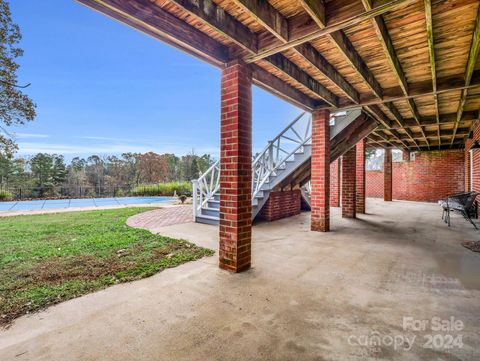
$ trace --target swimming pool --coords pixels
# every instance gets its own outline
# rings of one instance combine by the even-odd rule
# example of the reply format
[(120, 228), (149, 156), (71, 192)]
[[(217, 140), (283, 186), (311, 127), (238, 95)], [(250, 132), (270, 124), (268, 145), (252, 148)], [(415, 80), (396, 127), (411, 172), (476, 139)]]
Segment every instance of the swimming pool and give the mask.
[(97, 207), (119, 205), (147, 204), (160, 203), (170, 201), (176, 199), (175, 197), (137, 197), (93, 198), (71, 199), (38, 200), (26, 201), (20, 201), (0, 202), (0, 212), (9, 211), (23, 211), (47, 209), (77, 208), (80, 207)]

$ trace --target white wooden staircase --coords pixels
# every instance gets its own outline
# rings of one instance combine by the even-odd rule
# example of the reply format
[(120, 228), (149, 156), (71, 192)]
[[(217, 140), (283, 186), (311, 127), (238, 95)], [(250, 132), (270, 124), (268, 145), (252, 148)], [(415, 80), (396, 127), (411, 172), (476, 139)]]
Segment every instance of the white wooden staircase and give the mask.
[[(311, 155), (311, 117), (303, 113), (296, 118), (265, 147), (255, 158), (252, 165), (252, 218), (256, 217), (268, 199), (270, 192), (284, 180), (310, 159)], [(193, 194), (194, 220), (199, 223), (218, 224), (219, 220), (220, 196), (219, 182), (220, 170), (220, 164), (218, 160), (203, 174), (198, 179), (193, 181)], [(362, 114), (362, 109), (355, 109), (344, 112), (332, 114), (330, 124), (330, 139), (337, 137)]]

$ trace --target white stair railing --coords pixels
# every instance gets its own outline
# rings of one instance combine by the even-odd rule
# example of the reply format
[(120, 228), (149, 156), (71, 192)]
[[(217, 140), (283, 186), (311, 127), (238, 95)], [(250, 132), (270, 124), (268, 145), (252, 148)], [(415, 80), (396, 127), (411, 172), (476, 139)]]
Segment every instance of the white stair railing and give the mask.
[(196, 180), (192, 180), (193, 216), (194, 221), (196, 220), (196, 216), (200, 214), (202, 207), (206, 205), (208, 201), (214, 197), (215, 193), (219, 191), (220, 185), (220, 163), (218, 159), (211, 167)]
[(273, 140), (269, 141), (267, 146), (256, 157), (252, 165), (252, 199), (256, 196), (270, 176), (275, 173), (278, 169), (284, 165), (287, 160), (292, 159), (295, 153), (301, 150), (301, 148), (311, 141), (311, 116), (306, 116), (306, 113), (302, 113), (296, 118), (276, 136)]

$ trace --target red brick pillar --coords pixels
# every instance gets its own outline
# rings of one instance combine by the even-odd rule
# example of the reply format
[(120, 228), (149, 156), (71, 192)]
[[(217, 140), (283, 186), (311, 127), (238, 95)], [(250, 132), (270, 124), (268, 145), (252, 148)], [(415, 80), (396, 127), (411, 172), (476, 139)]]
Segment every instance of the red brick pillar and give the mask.
[(330, 168), (330, 206), (335, 207), (340, 207), (341, 173), (340, 158), (331, 163)]
[(311, 230), (314, 231), (328, 232), (330, 229), (330, 198), (330, 131), (329, 127), (330, 117), (330, 112), (327, 110), (317, 110), (312, 113), (312, 144), (311, 167)]
[(385, 149), (384, 158), (384, 201), (392, 201), (392, 186), (393, 188), (392, 179), (392, 151), (390, 148), (386, 148), (388, 149)]
[(365, 212), (366, 183), (365, 162), (366, 138), (365, 138), (356, 144), (356, 214), (364, 214)]
[(473, 139), (467, 139), (465, 143), (465, 174), (464, 178), (465, 182), (465, 190), (466, 192), (470, 191), (471, 185), (471, 175), (470, 171), (471, 159), (470, 160), (471, 153), (469, 150), (473, 143)]
[(221, 118), (220, 191), (219, 264), (220, 268), (236, 272), (240, 272), (249, 268), (251, 264), (251, 237), (252, 215), (251, 201), (252, 181), (252, 111), (251, 70), (247, 65), (240, 61), (231, 62), (222, 72), (221, 81)]
[(356, 147), (352, 147), (350, 150), (345, 153), (342, 157), (342, 192), (341, 196), (342, 200), (342, 217), (347, 218), (356, 218)]
[(410, 152), (406, 151), (402, 151), (402, 159), (405, 163), (406, 162), (410, 161)]

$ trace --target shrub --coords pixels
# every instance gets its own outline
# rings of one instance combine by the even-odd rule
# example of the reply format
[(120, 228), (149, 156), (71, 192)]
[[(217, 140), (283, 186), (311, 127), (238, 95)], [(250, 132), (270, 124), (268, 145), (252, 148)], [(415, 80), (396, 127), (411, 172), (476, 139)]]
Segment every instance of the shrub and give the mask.
[(13, 197), (12, 193), (6, 190), (0, 189), (0, 201), (8, 201), (13, 199)]
[(176, 193), (177, 194), (183, 194), (188, 195), (192, 193), (192, 186), (190, 182), (170, 182), (168, 183), (163, 183), (151, 185), (140, 185), (135, 187), (131, 192), (131, 196), (172, 196)]

